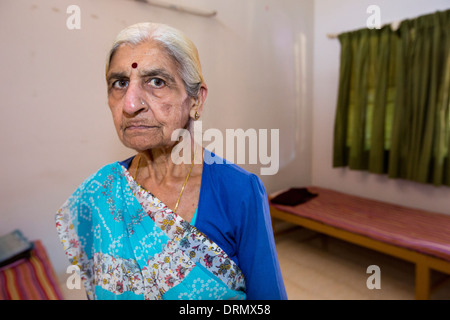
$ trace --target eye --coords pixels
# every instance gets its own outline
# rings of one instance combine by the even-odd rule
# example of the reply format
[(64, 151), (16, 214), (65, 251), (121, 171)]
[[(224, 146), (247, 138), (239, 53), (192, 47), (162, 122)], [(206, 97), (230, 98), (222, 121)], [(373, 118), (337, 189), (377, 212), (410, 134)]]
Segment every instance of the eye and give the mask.
[(166, 84), (167, 83), (163, 80), (159, 78), (151, 78), (149, 82), (150, 85), (155, 88), (161, 88), (165, 86)]
[(128, 85), (128, 81), (126, 80), (117, 80), (112, 83), (112, 88), (119, 89), (123, 89), (127, 87)]

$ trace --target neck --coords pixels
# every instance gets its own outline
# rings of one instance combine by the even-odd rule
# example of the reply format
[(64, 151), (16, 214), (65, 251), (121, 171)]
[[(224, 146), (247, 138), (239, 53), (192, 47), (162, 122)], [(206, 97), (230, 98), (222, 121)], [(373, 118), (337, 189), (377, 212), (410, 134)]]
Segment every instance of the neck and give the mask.
[(202, 157), (201, 146), (197, 145), (192, 140), (191, 145), (191, 151), (189, 155), (185, 155), (185, 159), (191, 159), (180, 163), (175, 163), (172, 159), (172, 153), (176, 145), (169, 148), (156, 148), (147, 150), (139, 153), (136, 157), (140, 157), (138, 170), (140, 175), (143, 174), (145, 178), (152, 178), (156, 183), (160, 183), (166, 180), (184, 178), (191, 167), (191, 164), (198, 164), (202, 163)]

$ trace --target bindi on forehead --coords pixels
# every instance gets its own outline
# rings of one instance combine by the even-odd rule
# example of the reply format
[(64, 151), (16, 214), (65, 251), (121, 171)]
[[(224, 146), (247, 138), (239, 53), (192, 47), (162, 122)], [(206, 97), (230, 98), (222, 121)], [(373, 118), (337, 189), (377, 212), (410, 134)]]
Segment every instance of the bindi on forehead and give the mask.
[(138, 65), (135, 61), (134, 63), (131, 64), (133, 65), (131, 65), (133, 69), (136, 69)]

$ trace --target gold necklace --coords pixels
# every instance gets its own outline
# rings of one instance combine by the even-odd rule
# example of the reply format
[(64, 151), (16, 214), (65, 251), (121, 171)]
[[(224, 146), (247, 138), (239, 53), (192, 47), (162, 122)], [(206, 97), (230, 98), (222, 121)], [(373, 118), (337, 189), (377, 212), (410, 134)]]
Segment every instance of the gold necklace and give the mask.
[[(194, 151), (194, 153), (191, 165), (187, 176), (182, 187), (179, 195), (174, 209), (173, 212), (176, 213), (179, 203), (180, 200), (186, 185), (191, 173), (194, 163), (196, 151)], [(136, 180), (137, 173), (140, 166), (140, 164), (141, 156), (139, 155), (138, 163), (137, 166), (135, 174), (133, 178)]]
[(139, 155), (137, 167), (134, 175), (133, 179), (136, 180), (137, 173), (140, 165), (141, 156)]
[[(192, 161), (190, 168), (190, 169), (182, 187), (181, 191), (178, 198), (174, 209), (174, 213), (176, 213), (177, 207), (178, 209), (179, 202), (181, 198), (181, 197), (186, 185), (191, 173), (193, 167), (194, 161)], [(195, 151), (194, 153), (194, 158), (195, 156)]]

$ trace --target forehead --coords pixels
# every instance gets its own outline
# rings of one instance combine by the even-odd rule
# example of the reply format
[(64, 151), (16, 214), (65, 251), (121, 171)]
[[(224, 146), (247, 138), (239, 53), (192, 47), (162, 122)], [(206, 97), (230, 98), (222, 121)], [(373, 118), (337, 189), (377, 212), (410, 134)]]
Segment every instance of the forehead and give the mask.
[(145, 68), (153, 69), (154, 68), (165, 69), (172, 72), (174, 75), (178, 73), (177, 63), (175, 61), (167, 51), (161, 45), (154, 41), (147, 41), (137, 45), (127, 44), (123, 44), (117, 49), (112, 58), (109, 67), (109, 72), (118, 71), (131, 70), (133, 64), (137, 64), (138, 69)]

